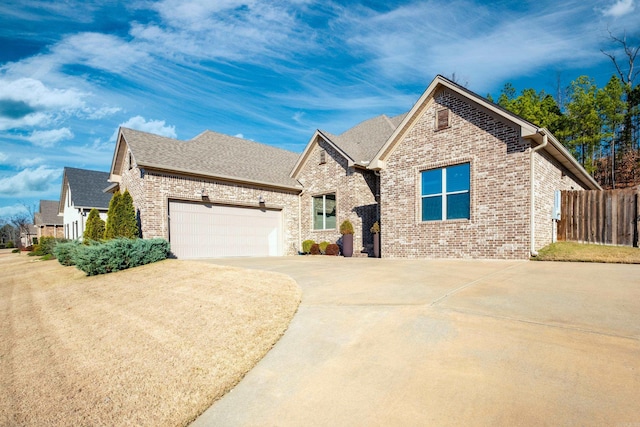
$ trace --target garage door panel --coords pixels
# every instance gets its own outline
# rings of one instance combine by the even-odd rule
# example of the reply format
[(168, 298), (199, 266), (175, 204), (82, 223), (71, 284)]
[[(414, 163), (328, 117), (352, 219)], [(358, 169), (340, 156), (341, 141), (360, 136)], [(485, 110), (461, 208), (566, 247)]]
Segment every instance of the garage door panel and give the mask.
[(180, 258), (195, 258), (245, 256), (278, 256), (283, 254), (282, 233), (282, 212), (274, 210), (255, 209), (246, 207), (178, 202), (172, 201), (169, 205), (170, 239), (173, 253)]

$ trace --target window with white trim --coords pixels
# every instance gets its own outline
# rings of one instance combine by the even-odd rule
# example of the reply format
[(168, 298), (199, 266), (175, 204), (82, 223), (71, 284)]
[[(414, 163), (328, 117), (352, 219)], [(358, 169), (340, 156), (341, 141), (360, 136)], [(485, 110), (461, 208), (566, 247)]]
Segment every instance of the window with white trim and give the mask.
[(336, 194), (325, 194), (325, 195), (315, 196), (313, 198), (313, 204), (312, 208), (313, 216), (313, 229), (316, 230), (336, 229)]
[(434, 169), (421, 172), (421, 221), (436, 221), (458, 219), (470, 219), (470, 163), (465, 163), (444, 168)]

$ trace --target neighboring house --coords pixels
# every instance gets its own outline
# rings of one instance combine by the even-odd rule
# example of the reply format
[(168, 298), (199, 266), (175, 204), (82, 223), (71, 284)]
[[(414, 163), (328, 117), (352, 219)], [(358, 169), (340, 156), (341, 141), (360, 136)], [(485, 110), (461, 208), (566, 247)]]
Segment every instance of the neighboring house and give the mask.
[(64, 236), (63, 217), (58, 214), (59, 210), (59, 201), (45, 200), (40, 200), (39, 211), (34, 214), (34, 224), (37, 230), (37, 236), (38, 240), (42, 237), (48, 237), (63, 238)]
[(129, 189), (138, 211), (144, 236), (168, 238), (177, 257), (295, 255), (304, 239), (338, 241), (340, 223), (348, 218), (354, 225), (354, 248), (358, 256), (370, 255), (373, 239), (369, 229), (379, 219), (381, 228), (381, 253), (383, 257), (447, 257), (523, 259), (552, 241), (555, 190), (601, 188), (547, 130), (537, 127), (441, 76), (437, 76), (409, 112), (395, 117), (379, 116), (365, 121), (339, 135), (317, 130), (301, 155), (253, 142), (208, 131), (189, 141), (181, 141), (124, 128), (120, 128), (110, 174), (111, 188)]
[(37, 231), (36, 227), (32, 224), (28, 224), (25, 226), (20, 228), (20, 239), (21, 247), (28, 247), (34, 244), (34, 239), (37, 235)]
[(70, 239), (81, 239), (84, 233), (87, 217), (92, 208), (96, 208), (99, 212), (102, 219), (106, 221), (108, 208), (112, 194), (102, 191), (109, 186), (109, 173), (97, 171), (65, 167), (64, 169), (60, 200), (58, 207), (58, 213), (63, 217), (64, 237)]

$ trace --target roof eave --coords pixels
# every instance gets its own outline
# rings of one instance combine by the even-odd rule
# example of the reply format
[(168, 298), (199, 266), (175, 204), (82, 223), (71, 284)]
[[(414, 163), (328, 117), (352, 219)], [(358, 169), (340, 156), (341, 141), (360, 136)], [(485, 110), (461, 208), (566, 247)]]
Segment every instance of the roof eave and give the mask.
[(317, 129), (307, 144), (304, 151), (299, 157), (290, 175), (293, 179), (297, 179), (299, 173), (302, 168), (306, 162), (311, 152), (313, 145), (317, 143), (317, 138), (320, 137), (342, 155), (346, 159), (348, 163), (348, 167), (352, 167), (356, 164), (353, 159), (325, 134), (321, 130)]
[(602, 190), (602, 188), (597, 182), (580, 164), (571, 154), (555, 137), (552, 133), (545, 128), (539, 128), (536, 132), (528, 134), (523, 133), (523, 138), (532, 139), (538, 143), (542, 143), (542, 138), (541, 133), (545, 133), (547, 136), (549, 145), (543, 149), (550, 154), (555, 159), (564, 167), (570, 171), (588, 187), (594, 190)]
[(416, 113), (422, 106), (435, 92), (439, 87), (447, 88), (474, 102), (521, 127), (523, 133), (534, 134), (538, 128), (534, 125), (519, 117), (499, 107), (482, 97), (457, 85), (440, 75), (437, 75), (406, 115), (400, 124), (391, 135), (372, 159), (369, 168), (375, 170), (379, 170), (385, 167), (384, 156), (400, 135), (405, 131), (405, 127), (412, 121)]

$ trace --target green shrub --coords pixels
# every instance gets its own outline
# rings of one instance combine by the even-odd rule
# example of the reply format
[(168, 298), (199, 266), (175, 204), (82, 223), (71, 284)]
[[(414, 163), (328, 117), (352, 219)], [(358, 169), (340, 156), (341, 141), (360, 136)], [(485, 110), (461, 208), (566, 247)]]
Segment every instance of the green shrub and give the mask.
[(12, 252), (13, 253), (19, 253), (20, 251), (20, 249), (16, 248), (17, 249), (13, 249)]
[(339, 255), (340, 251), (339, 247), (337, 244), (333, 243), (334, 244), (329, 244), (326, 248), (325, 253), (326, 255), (337, 256)]
[(327, 246), (331, 243), (327, 241), (322, 241), (324, 242), (319, 243), (319, 248), (322, 254), (323, 252), (323, 255), (326, 251)]
[(105, 228), (104, 239), (122, 238), (122, 237), (131, 239), (139, 237), (139, 233), (135, 209), (133, 205), (133, 200), (127, 189), (122, 195), (119, 191), (115, 192), (110, 202), (107, 215), (107, 220)]
[(8, 249), (10, 248), (14, 248), (15, 246), (14, 242), (13, 241), (9, 241), (7, 242), (5, 247)]
[(89, 241), (97, 241), (103, 238), (105, 233), (105, 223), (100, 217), (99, 211), (95, 208), (92, 208), (87, 218), (86, 227), (83, 236), (83, 241), (85, 244), (89, 244)]
[(68, 240), (63, 238), (47, 237), (42, 237), (39, 242), (39, 243), (34, 245), (33, 251), (28, 254), (31, 256), (41, 256), (52, 255), (55, 247), (57, 244), (67, 242)]
[(76, 250), (75, 259), (76, 267), (83, 271), (88, 275), (104, 274), (143, 265), (162, 260), (167, 258), (170, 250), (169, 243), (163, 239), (114, 239), (102, 244), (87, 246), (81, 246)]
[(354, 234), (354, 231), (352, 223), (347, 219), (348, 220), (343, 221), (341, 225), (340, 226), (340, 234), (344, 235), (349, 234)]
[(310, 250), (310, 254), (313, 255), (320, 255), (321, 253), (319, 246), (317, 243), (315, 243), (311, 246)]
[(308, 239), (302, 242), (302, 252), (306, 254), (310, 253), (311, 246), (316, 243), (314, 242), (316, 241)]
[(79, 241), (70, 241), (59, 243), (55, 246), (53, 250), (53, 254), (58, 260), (61, 265), (66, 266), (70, 266), (75, 265), (75, 259), (76, 251), (80, 245)]

